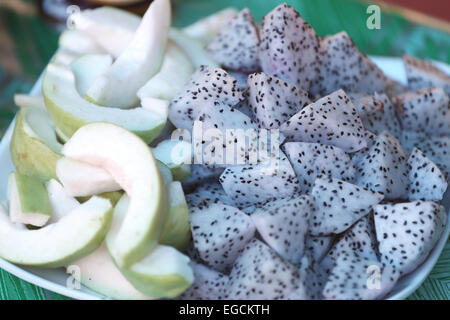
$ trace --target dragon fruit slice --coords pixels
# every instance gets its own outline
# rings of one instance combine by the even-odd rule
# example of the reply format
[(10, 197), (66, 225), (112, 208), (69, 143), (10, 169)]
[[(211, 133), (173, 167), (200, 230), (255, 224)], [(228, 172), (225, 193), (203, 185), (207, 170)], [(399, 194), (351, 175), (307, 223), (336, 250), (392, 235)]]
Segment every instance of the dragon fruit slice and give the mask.
[(307, 105), (311, 103), (309, 95), (307, 92), (292, 85), (278, 78), (261, 73), (251, 74), (248, 78), (249, 103), (257, 121), (261, 127), (269, 129), (279, 128), (281, 124), (285, 122)]
[(179, 95), (171, 101), (169, 108), (169, 119), (176, 127), (191, 130), (193, 123), (204, 106), (213, 106), (218, 103), (224, 104), (232, 106), (238, 103), (242, 98), (242, 92), (236, 86), (236, 80), (231, 77), (228, 73), (221, 69), (207, 66), (201, 66), (191, 77), (189, 82), (185, 86)]
[(387, 131), (393, 135), (399, 140), (401, 136), (401, 127), (396, 114), (396, 108), (385, 94), (374, 93), (374, 95), (366, 95), (358, 99), (354, 100), (354, 104), (363, 123), (365, 129), (377, 134)]
[(399, 274), (392, 266), (384, 266), (376, 260), (372, 260), (360, 257), (354, 254), (346, 254), (338, 257), (336, 264), (330, 275), (323, 291), (324, 299), (333, 300), (371, 300), (381, 298), (391, 290), (399, 278)]
[(430, 89), (424, 89), (417, 91), (412, 91), (401, 94), (395, 97), (395, 99), (397, 106), (401, 111), (400, 116), (401, 123), (404, 130), (409, 130), (428, 133), (431, 135), (450, 135), (450, 105), (449, 98), (445, 93), (442, 88), (434, 88)]
[(227, 195), (231, 197), (237, 206), (242, 207), (248, 207), (255, 204), (263, 204), (269, 201), (290, 197), (299, 192), (299, 182), (291, 165), (285, 155), (280, 152), (281, 156), (277, 159), (273, 159), (267, 162), (250, 165), (231, 167), (226, 168), (220, 177), (219, 180)]
[(407, 155), (396, 138), (385, 131), (378, 136), (374, 145), (372, 146), (367, 154), (357, 166), (356, 180), (355, 184), (367, 189), (383, 193), (386, 199), (395, 199), (403, 197), (407, 195), (408, 182), (408, 176)]
[(227, 298), (227, 290), (229, 281), (228, 276), (213, 270), (201, 264), (191, 262), (191, 266), (194, 274), (194, 282), (191, 287), (182, 294), (178, 299), (185, 300), (222, 300)]
[(409, 170), (409, 180), (410, 184), (408, 196), (409, 200), (417, 200), (438, 201), (442, 200), (444, 194), (447, 188), (447, 181), (439, 168), (418, 149), (414, 148), (408, 160)]
[(421, 133), (409, 131), (403, 131), (402, 136), (401, 142), (407, 152), (412, 152), (415, 146), (422, 151), (426, 157), (435, 163), (444, 175), (449, 182), (450, 178), (450, 137), (440, 137), (432, 136)]
[(315, 210), (312, 215), (310, 221), (310, 233), (313, 235), (322, 235), (337, 234), (346, 230), (354, 223), (369, 213), (372, 206), (377, 204), (383, 199), (383, 195), (374, 191), (366, 190), (350, 183), (332, 178), (317, 178), (311, 193), (315, 199)]
[(215, 36), (209, 44), (206, 49), (213, 59), (224, 67), (234, 70), (239, 70), (247, 72), (256, 71), (259, 67), (258, 55), (259, 37), (259, 30), (250, 11), (246, 8), (241, 11), (227, 23), (222, 25)]
[(277, 255), (275, 251), (257, 239), (252, 239), (246, 246), (235, 262), (229, 276), (230, 281), (229, 294), (229, 298), (236, 300), (257, 300), (278, 300), (285, 299), (292, 293), (299, 290), (300, 279), (298, 269)]
[(203, 185), (205, 183), (213, 181), (217, 181), (217, 180), (224, 170), (224, 168), (217, 167), (200, 164), (193, 164), (189, 167), (191, 167), (191, 171), (190, 176), (183, 180), (182, 184), (184, 192), (191, 192), (199, 186)]
[(313, 203), (314, 199), (309, 195), (305, 195), (289, 199), (280, 199), (266, 204), (266, 205), (259, 207), (252, 213), (251, 218), (261, 236), (269, 246), (273, 249), (283, 258), (294, 264), (299, 264), (303, 256), (305, 247), (305, 237), (307, 233), (310, 213), (313, 209)]
[(323, 258), (328, 252), (330, 250), (335, 239), (335, 235), (327, 236), (313, 236), (308, 234), (306, 238), (306, 252), (308, 252), (312, 259), (316, 262), (320, 262)]
[(408, 82), (408, 87), (413, 90), (416, 90), (428, 88), (443, 88), (447, 95), (450, 95), (450, 76), (443, 72), (437, 68), (431, 63), (409, 55), (403, 54), (403, 60), (404, 64), (407, 78)]
[[(258, 129), (256, 123), (243, 113), (233, 108), (226, 105), (216, 105), (214, 106), (205, 106), (198, 116), (197, 120), (201, 122), (203, 135), (200, 148), (203, 148), (203, 163), (207, 165), (224, 166), (247, 163), (248, 155), (249, 152), (257, 152), (258, 134)], [(236, 149), (235, 146), (240, 141), (245, 142), (245, 145), (239, 146), (234, 154), (228, 154), (230, 148)]]
[(214, 269), (221, 272), (227, 271), (247, 243), (254, 235), (255, 227), (251, 219), (247, 215), (236, 208), (218, 203), (202, 208), (191, 208), (190, 220), (192, 236), (195, 248), (201, 259)]
[(445, 208), (433, 202), (414, 201), (407, 203), (385, 204), (374, 206), (374, 219), (381, 260), (385, 264), (391, 265), (395, 268), (402, 274), (407, 274), (415, 269), (424, 261), (435, 244), (440, 237), (445, 226), (447, 218)]
[(362, 160), (366, 157), (369, 152), (371, 147), (375, 144), (377, 137), (375, 134), (367, 130), (364, 133), (364, 138), (368, 146), (351, 154), (351, 157), (353, 165), (357, 168)]
[(275, 76), (304, 90), (308, 90), (312, 81), (316, 77), (319, 60), (319, 40), (315, 32), (309, 24), (303, 20), (299, 14), (292, 7), (285, 4), (281, 4), (264, 17), (261, 28), (261, 40), (260, 44), (259, 57), (263, 73)]
[(324, 37), (320, 41), (320, 50), (322, 57), (322, 61), (319, 68), (320, 71), (311, 88), (311, 93), (316, 94), (325, 95), (339, 89), (350, 92), (362, 92), (371, 94), (376, 91), (384, 93), (389, 82), (387, 77), (383, 73), (367, 56), (360, 52), (346, 32), (342, 31), (334, 35)]
[(348, 154), (340, 148), (317, 143), (297, 142), (289, 142), (284, 144), (283, 148), (286, 153), (299, 180), (302, 192), (306, 193), (310, 192), (316, 178), (329, 176), (346, 181), (351, 181), (354, 177), (355, 173), (355, 169), (351, 160)]
[(339, 90), (328, 95), (305, 107), (298, 113), (292, 117), (280, 127), (280, 131), (286, 136), (287, 141), (297, 141), (321, 143), (336, 146), (348, 152), (354, 152), (364, 148), (367, 146), (364, 136), (364, 127), (358, 114), (350, 99), (343, 90)]
[(233, 202), (228, 196), (225, 192), (220, 184), (216, 182), (208, 182), (198, 187), (193, 193), (191, 193), (186, 195), (186, 202), (190, 208), (201, 208), (209, 206), (210, 204), (214, 204), (221, 203), (227, 205), (234, 206)]
[(358, 221), (348, 230), (339, 237), (327, 254), (321, 262), (321, 266), (328, 272), (334, 267), (339, 256), (346, 254), (356, 254), (358, 257), (378, 261), (377, 243), (372, 215), (369, 214)]

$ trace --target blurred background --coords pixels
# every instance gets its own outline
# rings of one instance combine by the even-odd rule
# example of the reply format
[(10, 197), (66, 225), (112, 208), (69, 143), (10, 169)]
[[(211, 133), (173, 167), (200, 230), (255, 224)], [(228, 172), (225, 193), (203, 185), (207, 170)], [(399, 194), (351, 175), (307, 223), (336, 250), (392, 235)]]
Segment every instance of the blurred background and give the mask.
[[(399, 56), (403, 53), (450, 63), (450, 0), (397, 0), (375, 1), (353, 0), (286, 0), (285, 2), (297, 9), (306, 21), (310, 23), (319, 35), (332, 34), (345, 29), (359, 48), (366, 54), (376, 55)], [(14, 92), (28, 92), (57, 48), (59, 34), (65, 26), (69, 5), (76, 5), (83, 9), (105, 4), (120, 6), (141, 15), (151, 1), (139, 0), (0, 0), (0, 138), (16, 113), (12, 100)], [(187, 25), (202, 17), (229, 6), (240, 9), (247, 6), (258, 21), (283, 0), (173, 0), (174, 26), (181, 27)], [(411, 298), (450, 300), (450, 248), (448, 244), (437, 266), (427, 281)], [(20, 280), (0, 269), (0, 299), (30, 299), (63, 298)], [(380, 5), (381, 11), (381, 29), (367, 29), (366, 22), (369, 15), (366, 11), (370, 4)]]

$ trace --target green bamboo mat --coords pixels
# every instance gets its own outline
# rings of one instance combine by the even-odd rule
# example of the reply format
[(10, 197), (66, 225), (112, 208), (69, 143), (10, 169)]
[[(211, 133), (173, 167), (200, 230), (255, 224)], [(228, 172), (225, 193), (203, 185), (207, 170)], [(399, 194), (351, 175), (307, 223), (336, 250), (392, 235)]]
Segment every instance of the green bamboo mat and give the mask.
[[(367, 54), (399, 56), (404, 52), (424, 58), (430, 58), (450, 63), (450, 37), (448, 33), (409, 21), (397, 13), (383, 12), (381, 16), (381, 30), (369, 30), (366, 25), (368, 3), (349, 0), (293, 0), (285, 2), (295, 7), (320, 35), (330, 34), (346, 30), (360, 49)], [(0, 42), (0, 138), (16, 111), (11, 100), (15, 92), (27, 92), (42, 71), (57, 46), (57, 32), (46, 24), (35, 14), (25, 13), (21, 10), (11, 10), (0, 5), (0, 40), (9, 43), (6, 47)], [(228, 6), (234, 6), (238, 8), (248, 7), (258, 20), (282, 1), (272, 0), (173, 0), (174, 24), (179, 27), (189, 24), (201, 17)], [(450, 241), (445, 248), (437, 264), (424, 283), (409, 299), (450, 299)], [(67, 299), (62, 296), (42, 289), (19, 279), (0, 269), (0, 299)], [(9, 47), (12, 64), (5, 66), (5, 53)], [(35, 5), (33, 0), (15, 0), (29, 7)]]

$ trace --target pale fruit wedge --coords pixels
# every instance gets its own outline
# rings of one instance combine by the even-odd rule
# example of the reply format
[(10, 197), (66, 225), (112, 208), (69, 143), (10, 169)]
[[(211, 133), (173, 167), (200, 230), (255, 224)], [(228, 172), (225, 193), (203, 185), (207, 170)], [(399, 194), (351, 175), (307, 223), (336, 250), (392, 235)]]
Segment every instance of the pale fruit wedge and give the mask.
[(159, 71), (163, 58), (166, 47), (168, 33), (171, 22), (171, 15), (170, 0), (154, 0), (150, 5), (135, 33), (133, 38), (127, 47), (114, 62), (108, 70), (96, 79), (85, 95), (87, 99), (94, 102), (99, 105), (121, 108), (127, 108), (135, 106), (139, 103), (137, 92), (145, 83)]
[(17, 106), (21, 108), (28, 107), (37, 107), (45, 109), (45, 104), (44, 100), (42, 96), (31, 95), (25, 94), (15, 94), (14, 97), (14, 102)]
[(141, 18), (136, 15), (120, 9), (111, 7), (102, 7), (89, 10), (84, 10), (72, 16), (76, 30), (84, 32), (90, 36), (111, 55), (116, 58), (122, 53), (125, 48), (131, 41), (137, 28), (141, 22)]
[(49, 62), (65, 66), (69, 66), (73, 61), (80, 57), (80, 55), (71, 51), (64, 49), (58, 49), (54, 55), (52, 60)]
[(64, 146), (62, 152), (66, 157), (105, 169), (130, 197), (130, 204), (123, 222), (118, 230), (116, 239), (110, 248), (119, 266), (128, 266), (146, 256), (156, 245), (158, 241), (167, 216), (168, 206), (167, 199), (161, 177), (156, 160), (147, 144), (137, 136), (121, 127), (107, 123), (92, 123), (80, 128)]
[(160, 172), (164, 186), (166, 186), (173, 181), (173, 177), (171, 172), (170, 170), (165, 164), (158, 160), (157, 162), (158, 164), (158, 168)]
[(59, 38), (59, 48), (61, 48), (79, 55), (94, 53), (105, 53), (105, 50), (90, 36), (86, 33), (80, 30), (73, 29), (69, 29), (62, 32)]
[(171, 28), (169, 32), (169, 38), (183, 50), (190, 59), (192, 63), (196, 69), (203, 65), (206, 65), (214, 67), (221, 67), (215, 61), (211, 59), (206, 51), (205, 51), (203, 43), (201, 41), (191, 37), (186, 34), (182, 31), (175, 28)]
[(114, 249), (118, 237), (120, 232), (120, 227), (124, 222), (132, 200), (125, 194), (115, 207), (113, 222), (110, 230), (106, 238), (106, 245), (113, 259), (119, 266), (120, 271), (132, 284), (137, 289), (144, 294), (155, 297), (165, 297), (169, 298), (177, 296), (187, 289), (193, 282), (193, 273), (189, 263), (189, 258), (170, 246), (158, 245), (152, 252), (142, 259), (134, 263), (127, 267), (121, 267), (117, 260)]
[(173, 42), (169, 41), (164, 56), (160, 71), (145, 84), (137, 93), (138, 97), (141, 99), (151, 97), (171, 101), (181, 90), (195, 70), (188, 56), (176, 45)]
[(143, 109), (147, 110), (152, 113), (160, 115), (162, 117), (167, 118), (169, 113), (169, 103), (171, 103), (167, 100), (160, 99), (158, 98), (146, 97), (141, 99), (141, 105)]
[(45, 109), (31, 106), (22, 108), (18, 114), (16, 121), (10, 146), (11, 158), (16, 170), (21, 173), (39, 180), (39, 181), (44, 182), (56, 177), (55, 166), (60, 157), (60, 153), (62, 146), (57, 140), (52, 122)]
[(216, 34), (219, 28), (225, 23), (231, 20), (238, 12), (238, 10), (234, 8), (230, 7), (219, 11), (213, 14), (203, 18), (188, 26), (182, 29), (187, 35), (195, 39), (200, 40), (206, 46), (213, 38)]
[(191, 144), (184, 141), (170, 140), (164, 140), (157, 145), (153, 150), (155, 157), (160, 161), (166, 164), (170, 169), (175, 180), (182, 181), (190, 175), (190, 165), (192, 162)]
[(96, 195), (107, 192), (117, 191), (122, 189), (120, 186), (107, 171), (99, 167), (96, 167), (83, 162), (77, 161), (63, 156), (56, 164), (56, 173), (59, 180), (64, 187), (68, 195), (74, 197), (82, 197)]
[(112, 207), (109, 201), (98, 197), (93, 197), (92, 199), (77, 208), (55, 223), (36, 230), (25, 230), (15, 227), (13, 223), (9, 220), (8, 216), (3, 207), (0, 208), (0, 256), (4, 259), (16, 264), (49, 267), (60, 267), (65, 266), (78, 259), (90, 253), (100, 246), (110, 225), (112, 214)]
[(70, 266), (77, 266), (80, 271), (80, 280), (82, 284), (88, 288), (101, 294), (109, 298), (124, 300), (150, 300), (155, 298), (146, 296), (137, 290), (122, 274), (113, 261), (105, 245), (104, 244), (92, 253), (70, 264)]
[(53, 179), (47, 183), (46, 187), (50, 204), (52, 214), (49, 222), (52, 223), (59, 221), (61, 218), (79, 206), (81, 205), (76, 199), (68, 194), (64, 188), (59, 182)]
[(126, 110), (98, 106), (86, 100), (80, 96), (76, 88), (74, 75), (70, 69), (66, 67), (54, 64), (49, 64), (46, 70), (43, 80), (43, 95), (47, 109), (57, 129), (58, 135), (62, 137), (65, 141), (73, 135), (77, 129), (88, 123), (95, 122), (107, 122), (116, 124), (125, 128), (133, 132), (143, 138), (146, 142), (150, 142), (154, 139), (159, 136), (165, 125), (166, 119), (160, 115), (142, 108), (137, 108)]
[(51, 208), (48, 195), (45, 186), (39, 181), (30, 177), (21, 174), (17, 172), (14, 172), (9, 175), (8, 184), (9, 213), (11, 221), (30, 225), (40, 227), (44, 226), (49, 220), (51, 216)]
[(108, 54), (86, 54), (74, 60), (70, 65), (71, 69), (75, 76), (76, 86), (78, 91), (81, 96), (85, 96), (86, 93), (95, 80), (95, 79), (108, 70), (108, 69), (112, 64), (112, 57)]
[(189, 221), (189, 210), (185, 198), (181, 183), (178, 180), (170, 183), (166, 186), (169, 194), (169, 212), (167, 220), (162, 233), (160, 243), (166, 245), (172, 246), (181, 251), (185, 250), (189, 243), (191, 236)]

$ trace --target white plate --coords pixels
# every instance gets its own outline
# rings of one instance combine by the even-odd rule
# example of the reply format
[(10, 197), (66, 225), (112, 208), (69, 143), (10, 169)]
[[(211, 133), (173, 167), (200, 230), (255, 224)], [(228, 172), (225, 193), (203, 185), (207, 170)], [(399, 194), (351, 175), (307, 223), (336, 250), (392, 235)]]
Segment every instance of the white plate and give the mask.
[[(60, 294), (76, 299), (103, 299), (104, 297), (82, 286), (80, 290), (68, 288), (66, 285), (69, 275), (65, 273), (64, 269), (50, 269), (31, 267), (23, 267), (12, 264), (0, 258), (0, 268), (5, 270), (24, 280), (36, 285)], [(450, 220), (448, 220), (445, 231), (426, 261), (418, 268), (413, 272), (401, 279), (386, 298), (394, 300), (400, 299), (404, 299), (416, 290), (426, 278), (431, 271), (438, 259), (447, 241), (450, 230)], [(14, 121), (8, 129), (0, 144), (0, 199), (6, 199), (7, 178), (9, 173), (14, 170), (10, 157), (9, 146), (11, 139)], [(407, 82), (406, 79), (401, 58), (379, 57), (372, 57), (375, 63), (389, 76), (403, 83)], [(40, 81), (39, 79), (30, 93), (38, 95), (40, 92)], [(447, 210), (450, 206), (450, 194), (448, 191), (445, 196), (445, 203)], [(445, 71), (450, 73), (450, 69), (445, 65), (440, 64)]]

